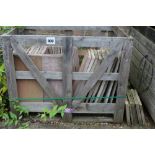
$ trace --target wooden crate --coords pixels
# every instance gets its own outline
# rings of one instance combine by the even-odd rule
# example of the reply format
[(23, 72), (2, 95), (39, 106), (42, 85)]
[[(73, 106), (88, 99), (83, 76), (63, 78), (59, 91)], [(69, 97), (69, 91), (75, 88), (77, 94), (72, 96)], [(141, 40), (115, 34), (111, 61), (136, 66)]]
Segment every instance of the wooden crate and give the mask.
[[(35, 82), (35, 86), (34, 90), (39, 91), (40, 97), (43, 96), (42, 92), (46, 93), (47, 97), (51, 98), (56, 97), (61, 97), (54, 90), (53, 86), (49, 84), (49, 80), (53, 81), (56, 80), (62, 81), (62, 87), (63, 97), (69, 97), (63, 103), (61, 100), (49, 102), (47, 101), (37, 102), (33, 102), (21, 101), (20, 104), (27, 107), (30, 112), (40, 112), (47, 107), (47, 108), (51, 108), (55, 103), (59, 105), (68, 103), (68, 108), (72, 108), (74, 109), (72, 113), (65, 113), (64, 119), (71, 120), (72, 114), (111, 114), (112, 116), (109, 121), (112, 121), (120, 123), (123, 121), (124, 112), (125, 98), (117, 98), (115, 103), (85, 103), (81, 100), (74, 102), (69, 98), (73, 96), (73, 90), (72, 81), (85, 81), (85, 87), (79, 92), (78, 96), (86, 96), (87, 94), (93, 87), (98, 81), (110, 81), (117, 82), (117, 96), (126, 96), (126, 92), (127, 88), (129, 71), (130, 67), (130, 62), (132, 50), (132, 38), (126, 37), (104, 37), (100, 36), (96, 37), (92, 36), (55, 36), (55, 45), (47, 45), (50, 46), (63, 46), (62, 70), (56, 72), (47, 70), (43, 71), (39, 68), (41, 64), (37, 64), (37, 59), (33, 60), (32, 56), (26, 55), (26, 49), (36, 43), (40, 45), (46, 45), (46, 38), (51, 36), (49, 35), (7, 35), (2, 37), (3, 42), (4, 56), (8, 86), (9, 96), (11, 98), (17, 98), (21, 95), (19, 91), (23, 87), (19, 88), (18, 80), (32, 80)], [(105, 61), (103, 61), (95, 72), (72, 72), (73, 64), (72, 60), (73, 50), (75, 48), (106, 48), (110, 50), (110, 54), (106, 55)], [(106, 73), (107, 66), (110, 66), (119, 54), (121, 60), (120, 65), (119, 71), (115, 73)], [(16, 59), (20, 59), (19, 62), (24, 64), (27, 69), (23, 71), (17, 69), (17, 63), (19, 63)], [(15, 59), (14, 60), (14, 56), (19, 57)], [(41, 60), (44, 56), (41, 56)], [(39, 97), (34, 95), (33, 97)], [(12, 108), (12, 105), (9, 106)]]

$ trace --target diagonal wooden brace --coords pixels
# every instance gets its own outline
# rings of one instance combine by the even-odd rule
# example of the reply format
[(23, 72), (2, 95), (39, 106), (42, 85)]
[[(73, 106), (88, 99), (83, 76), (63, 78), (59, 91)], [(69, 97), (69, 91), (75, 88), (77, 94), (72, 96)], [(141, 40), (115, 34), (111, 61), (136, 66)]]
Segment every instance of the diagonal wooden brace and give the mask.
[[(118, 55), (118, 51), (113, 51), (113, 52), (106, 56), (105, 59), (97, 69), (88, 80), (85, 85), (83, 89), (78, 92), (80, 93), (76, 96), (86, 96), (87, 94), (97, 82), (103, 75), (107, 69), (109, 67), (113, 64), (112, 63), (117, 55)], [(81, 101), (82, 100), (78, 100), (77, 102), (76, 100), (76, 103), (80, 103)]]
[[(15, 54), (19, 56), (22, 61), (29, 70), (34, 78), (35, 78), (40, 85), (44, 91), (48, 96), (48, 97), (52, 98), (53, 97), (58, 97), (60, 96), (56, 95), (53, 88), (49, 87), (49, 84), (46, 78), (42, 75), (40, 71), (37, 67), (33, 62), (31, 59), (26, 53), (25, 49), (21, 46), (19, 45), (15, 38), (11, 37), (10, 36), (11, 44), (12, 46), (15, 51)], [(61, 101), (58, 101), (58, 104), (61, 104)], [(55, 103), (56, 103), (56, 101), (52, 101)]]

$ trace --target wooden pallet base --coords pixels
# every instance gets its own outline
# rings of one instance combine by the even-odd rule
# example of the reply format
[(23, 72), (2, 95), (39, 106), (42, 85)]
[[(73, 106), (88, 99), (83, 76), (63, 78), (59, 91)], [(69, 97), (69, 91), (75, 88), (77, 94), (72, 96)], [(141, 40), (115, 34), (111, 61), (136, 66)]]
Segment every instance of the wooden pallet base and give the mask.
[(126, 114), (127, 124), (130, 125), (136, 125), (138, 124), (144, 126), (146, 125), (145, 117), (144, 114), (142, 104), (138, 95), (137, 91), (132, 89), (128, 91), (127, 95), (128, 99), (125, 103), (126, 107)]

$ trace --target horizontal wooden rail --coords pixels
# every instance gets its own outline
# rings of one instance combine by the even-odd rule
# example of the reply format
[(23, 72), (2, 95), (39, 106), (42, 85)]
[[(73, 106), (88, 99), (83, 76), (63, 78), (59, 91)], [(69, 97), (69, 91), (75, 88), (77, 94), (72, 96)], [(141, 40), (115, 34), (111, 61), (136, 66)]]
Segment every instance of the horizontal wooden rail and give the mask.
[(108, 31), (112, 31), (112, 30), (111, 26), (26, 26), (25, 29), (40, 30), (46, 31), (55, 30), (82, 30), (80, 31), (89, 30), (95, 30)]
[[(112, 50), (120, 51), (124, 42), (128, 40), (132, 40), (132, 38), (128, 37), (108, 37), (96, 36), (98, 37), (90, 36), (73, 36), (73, 46), (78, 47), (101, 47), (108, 48)], [(62, 46), (63, 44), (63, 40), (65, 37), (66, 36), (62, 36), (46, 35), (5, 35), (0, 37), (12, 37), (16, 39), (20, 44), (26, 46), (30, 46), (35, 44), (38, 43), (42, 45), (46, 45), (46, 38), (49, 37), (55, 37), (55, 45), (51, 45), (54, 46)]]
[[(62, 80), (62, 72), (55, 72), (45, 71), (41, 71), (42, 75), (47, 79), (56, 80)], [(73, 75), (73, 80), (88, 80), (91, 76), (94, 73), (92, 72), (74, 72), (72, 73)], [(35, 79), (30, 72), (31, 71), (16, 71), (16, 79), (24, 79), (26, 80)], [(119, 73), (104, 73), (102, 77), (101, 79), (100, 77), (100, 80), (115, 81), (119, 80), (118, 79)]]
[[(113, 114), (115, 112), (117, 104), (113, 103), (106, 103), (108, 104), (102, 103), (79, 103), (81, 104), (75, 103), (73, 101), (72, 105), (73, 111), (72, 113), (84, 113), (88, 114), (86, 113), (94, 114), (92, 113), (108, 114)], [(51, 102), (21, 102), (19, 103), (23, 106), (27, 106), (25, 107), (31, 112), (40, 112), (44, 111), (45, 108), (51, 109), (52, 108), (54, 104)]]

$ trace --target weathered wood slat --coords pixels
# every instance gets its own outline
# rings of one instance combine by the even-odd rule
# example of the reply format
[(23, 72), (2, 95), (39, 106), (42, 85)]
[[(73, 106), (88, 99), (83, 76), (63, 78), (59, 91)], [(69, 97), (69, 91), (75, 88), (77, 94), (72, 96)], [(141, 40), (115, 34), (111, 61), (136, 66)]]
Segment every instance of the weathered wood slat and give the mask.
[[(21, 59), (25, 65), (30, 71), (33, 76), (38, 82), (48, 96), (49, 97), (58, 97), (55, 93), (53, 89), (50, 87), (49, 86), (48, 81), (47, 83), (47, 79), (44, 78), (37, 67), (34, 64), (31, 59), (26, 53), (24, 49), (18, 44), (14, 38), (11, 38), (11, 44), (16, 53)], [(61, 103), (59, 100), (58, 103)]]
[[(88, 54), (86, 54), (84, 59), (83, 62), (84, 60), (83, 64), (85, 66), (81, 66), (83, 67), (79, 70), (86, 72), (89, 72), (87, 71), (89, 66), (89, 65), (91, 62), (91, 56), (89, 51)], [(78, 82), (78, 84), (75, 90), (74, 95), (77, 96), (81, 88), (83, 88), (84, 84), (85, 86), (85, 81), (80, 81), (82, 82)]]
[(82, 122), (101, 122), (99, 123), (108, 122), (113, 122), (114, 121), (112, 117), (102, 116), (83, 116), (77, 117), (79, 116), (74, 116), (73, 118), (73, 122), (77, 122), (76, 121), (84, 123)]
[[(155, 99), (154, 95), (151, 95), (151, 90), (150, 92), (149, 90), (144, 92), (141, 94), (140, 92), (139, 95), (140, 97), (143, 102), (149, 113), (152, 117), (152, 118), (155, 122), (155, 112), (154, 114), (155, 108), (155, 104), (154, 103)], [(139, 92), (137, 84), (138, 83), (137, 79), (134, 74), (130, 74), (130, 81)]]
[[(113, 114), (115, 110), (117, 105), (113, 103), (103, 104), (105, 103), (81, 103), (80, 105), (76, 103), (72, 102), (74, 103), (72, 103), (73, 113), (84, 113), (82, 114), (86, 113), (87, 115), (87, 113), (91, 114), (95, 113), (104, 114)], [(27, 107), (27, 109), (31, 112), (43, 112), (45, 108), (51, 109), (52, 108), (54, 104), (51, 102), (20, 102), (21, 105)]]
[(135, 125), (134, 118), (133, 112), (134, 114), (133, 107), (134, 109), (133, 104), (130, 104), (129, 110), (130, 110), (131, 123), (131, 125)]
[(135, 26), (134, 28), (136, 29), (140, 32), (146, 37), (155, 43), (155, 29), (151, 28), (153, 27), (147, 26)]
[(125, 33), (124, 30), (117, 26), (118, 27), (114, 26), (113, 25), (112, 29), (117, 36), (120, 37), (128, 37), (128, 34)]
[[(3, 38), (3, 51), (4, 49), (3, 56), (4, 62), (6, 73), (7, 82), (9, 97), (11, 99), (17, 98), (18, 96), (17, 87), (16, 78), (15, 69), (14, 62), (13, 53), (13, 49), (12, 49), (10, 40), (7, 38)], [(11, 102), (10, 103), (10, 107), (11, 111), (14, 111), (14, 108)]]
[[(151, 64), (150, 66), (148, 62), (146, 65), (148, 65), (143, 69), (144, 65), (141, 64), (140, 66), (140, 61), (139, 61), (134, 57), (132, 57), (131, 65), (130, 74), (130, 75), (135, 74), (136, 79), (139, 81), (137, 84), (140, 84), (138, 83), (143, 80), (143, 83), (140, 83), (142, 85), (147, 85), (146, 87), (148, 86), (150, 90), (152, 90), (153, 93), (155, 89), (154, 90), (155, 83), (155, 79), (153, 75), (155, 75), (155, 71), (153, 66), (153, 69)], [(143, 71), (143, 74), (142, 72)]]
[(51, 30), (65, 30), (63, 31), (68, 30), (100, 30), (104, 31), (102, 30), (107, 31), (111, 31), (111, 26), (26, 26), (25, 29), (41, 30), (47, 31), (48, 29), (48, 31)]
[[(145, 118), (143, 110), (142, 104), (138, 95), (137, 91), (133, 89), (129, 89), (127, 94), (128, 100), (129, 101), (127, 105), (126, 103), (126, 115), (127, 113), (129, 114), (125, 116), (127, 116), (127, 121), (129, 124), (130, 125), (139, 125), (137, 124), (145, 126), (146, 125)], [(130, 110), (128, 112), (128, 107), (127, 107), (128, 105)], [(128, 120), (130, 119), (131, 121)]]
[(147, 75), (146, 74), (150, 77), (152, 76), (152, 72), (153, 72), (153, 75), (155, 73), (154, 70), (152, 70), (153, 68), (153, 64), (152, 64), (148, 61), (149, 60), (143, 57), (142, 56), (141, 60), (139, 56), (138, 58), (136, 54), (136, 57), (134, 53), (132, 56), (131, 64), (131, 71), (134, 69), (132, 67), (136, 67), (135, 70), (136, 69), (138, 73), (142, 74), (143, 71), (143, 75)]
[(126, 114), (127, 124), (130, 125), (131, 125), (130, 112), (130, 108), (128, 100), (125, 101), (126, 109)]
[[(127, 87), (128, 83), (128, 80), (130, 68), (130, 62), (132, 54), (132, 43), (130, 40), (126, 42), (123, 50), (122, 51), (122, 56), (121, 60), (119, 74), (120, 72), (120, 80), (118, 82), (117, 96), (124, 95), (122, 96), (126, 96)], [(114, 121), (117, 122), (122, 122), (123, 120), (124, 112), (125, 98), (118, 98), (116, 101), (117, 105), (117, 109), (118, 108), (114, 116)]]
[[(43, 76), (47, 79), (56, 80), (62, 80), (62, 72), (56, 72), (44, 71), (40, 71)], [(92, 76), (93, 72), (75, 72), (71, 73), (73, 74), (73, 80), (87, 80)], [(16, 71), (16, 79), (35, 79), (32, 75), (30, 71)], [(117, 73), (104, 73), (102, 77), (99, 80), (115, 81), (119, 80), (118, 79), (119, 74)]]
[[(114, 85), (112, 89), (111, 96), (114, 96), (116, 92), (118, 83), (117, 83), (115, 80)], [(112, 103), (114, 102), (114, 98), (109, 99), (109, 102)]]
[[(103, 96), (103, 95), (105, 92), (106, 88), (108, 84), (108, 81), (102, 81), (100, 88), (97, 94), (98, 98), (99, 96)], [(112, 62), (112, 65), (108, 67), (107, 72), (111, 72), (113, 70), (114, 64), (113, 63), (115, 62)], [(102, 99), (97, 98), (95, 101), (96, 102), (101, 102)], [(105, 96), (106, 96), (106, 95), (105, 94)]]
[(103, 48), (101, 47), (112, 49), (110, 50), (120, 51), (124, 42), (125, 41), (126, 41), (131, 38), (127, 38), (129, 39), (125, 38), (123, 40), (123, 37), (117, 37), (117, 39), (114, 37), (75, 37), (74, 40), (74, 46), (79, 47), (99, 47)]
[[(110, 48), (112, 50), (120, 51), (122, 46), (124, 42), (128, 40), (133, 40), (129, 37), (130, 38), (124, 37), (107, 37), (97, 36), (99, 37), (87, 36), (82, 37), (80, 36), (73, 36), (73, 46), (78, 47), (99, 47)], [(63, 44), (63, 39), (65, 38), (64, 36), (60, 36), (44, 35), (7, 35), (3, 37), (11, 37), (11, 36), (15, 38), (21, 45), (25, 47), (30, 46), (31, 46), (37, 43), (41, 45), (46, 45), (46, 37), (55, 37), (55, 45), (53, 46), (62, 46)]]
[(155, 58), (155, 54), (154, 51), (152, 51), (148, 49), (141, 43), (136, 39), (135, 38), (133, 44), (136, 49), (143, 55), (149, 55), (147, 56)]
[(131, 118), (132, 122), (132, 125), (134, 125), (138, 124), (138, 118), (136, 108), (136, 106), (133, 93), (132, 94), (132, 90), (129, 90), (127, 94), (128, 99), (130, 104), (131, 112), (131, 116), (132, 120)]
[[(134, 82), (134, 87), (139, 90), (138, 85), (139, 85), (139, 81), (138, 74), (139, 73), (137, 67), (134, 63), (131, 63), (130, 77), (130, 81), (132, 85)], [(134, 74), (133, 75), (133, 73), (134, 73)], [(133, 77), (134, 77), (134, 78), (133, 79)], [(132, 79), (132, 80), (131, 81), (131, 79)]]
[[(102, 76), (105, 72), (108, 66), (112, 65), (112, 63), (115, 57), (117, 56), (118, 52), (114, 51), (112, 52), (108, 55), (107, 55), (105, 59), (101, 64), (90, 78), (89, 78), (84, 87), (80, 92), (79, 90), (79, 94), (76, 96), (86, 96), (87, 94), (96, 83)], [(78, 102), (80, 102), (79, 100)]]
[[(155, 79), (153, 75), (155, 75), (155, 71), (154, 69), (155, 65), (153, 64), (155, 64), (154, 59), (150, 57), (151, 58), (147, 58), (147, 59), (143, 57), (143, 56), (139, 51), (134, 48), (133, 51), (132, 59), (131, 63), (131, 67), (130, 74), (133, 74), (134, 73), (137, 77), (139, 81), (141, 77), (142, 78), (144, 79), (144, 83), (141, 84), (148, 83), (148, 87), (150, 84), (150, 90), (151, 88), (153, 92), (154, 91), (155, 81)], [(145, 65), (144, 67), (144, 63), (145, 61)], [(143, 64), (142, 62), (143, 59)], [(143, 69), (143, 74), (142, 72)]]
[(136, 106), (136, 110), (139, 124), (142, 125), (143, 125), (141, 114), (140, 106), (138, 104), (134, 105)]
[[(59, 57), (55, 56), (58, 54), (52, 54), (53, 57), (47, 56), (46, 57), (42, 56), (41, 55), (42, 59), (42, 65), (43, 65), (42, 69), (43, 71), (47, 71), (56, 72), (54, 71), (62, 72), (62, 68), (63, 64), (62, 59), (62, 55)], [(48, 84), (49, 82), (49, 87), (51, 87), (57, 95), (58, 96), (62, 97), (63, 95), (63, 86), (62, 81), (58, 80), (48, 80), (47, 78)], [(49, 97), (45, 94), (44, 92), (44, 97)]]
[[(140, 61), (145, 58), (143, 57), (147, 55), (148, 54), (144, 55), (138, 50), (134, 47), (133, 50), (133, 52), (132, 56), (135, 56), (138, 61)], [(155, 60), (150, 57), (152, 56), (148, 56), (146, 60), (146, 62), (154, 66), (155, 68)], [(152, 60), (153, 64), (151, 64), (151, 62)], [(132, 60), (133, 60), (133, 59), (132, 58)]]
[[(114, 82), (111, 82), (110, 80), (108, 90), (106, 92), (105, 96), (110, 96), (112, 89), (114, 85)], [(120, 59), (119, 57), (117, 61), (115, 65), (114, 63), (115, 66), (113, 70), (111, 71), (114, 72), (118, 72), (120, 63)], [(108, 99), (109, 100), (107, 97), (105, 100), (104, 98), (104, 103), (108, 103)]]
[(133, 28), (132, 27), (131, 31), (132, 29), (131, 34), (135, 39), (136, 37), (136, 41), (137, 39), (141, 44), (145, 46), (145, 48), (149, 49), (151, 51), (155, 51), (155, 44), (150, 40), (143, 35), (135, 29)]
[[(72, 97), (73, 93), (72, 88), (72, 72), (73, 68), (72, 64), (73, 64), (72, 60), (73, 52), (73, 39), (70, 37), (66, 37), (64, 40), (64, 50), (63, 54), (64, 52), (63, 59), (63, 75), (62, 73), (63, 79), (63, 96), (66, 97)], [(71, 122), (72, 118), (72, 114), (70, 113), (65, 113), (64, 117), (64, 121)], [(68, 104), (67, 105), (68, 108), (72, 108), (72, 101), (71, 99), (67, 99), (63, 101), (64, 104)]]
[[(42, 98), (44, 97), (44, 93), (38, 82), (35, 79), (31, 80), (18, 80), (17, 78), (17, 85), (18, 97), (21, 98)], [(28, 70), (24, 64), (23, 63), (18, 56), (14, 56), (15, 68), (16, 71), (20, 71), (21, 70), (25, 71)], [(32, 59), (33, 63), (37, 66), (39, 70), (42, 70), (42, 57), (31, 56), (30, 58)]]
[(139, 105), (139, 110), (138, 108), (139, 112), (138, 110), (139, 113), (137, 113), (141, 116), (139, 116), (140, 118), (140, 122), (138, 122), (142, 125), (146, 125), (145, 116), (144, 118), (144, 113), (141, 101), (140, 100), (140, 99), (136, 90), (131, 91), (133, 92), (136, 105), (136, 106)]
[[(86, 65), (87, 59), (88, 50), (85, 50), (85, 52), (83, 56), (84, 56), (80, 66), (79, 69), (79, 73), (82, 72), (83, 73), (87, 73), (85, 72), (84, 71)], [(72, 95), (76, 96), (78, 92), (79, 87), (80, 89), (81, 82), (80, 81), (76, 81), (74, 82), (74, 86), (75, 90), (74, 88), (74, 94)], [(96, 66), (97, 62), (97, 60), (95, 61), (96, 63), (94, 63), (94, 66)], [(93, 73), (93, 70), (95, 69), (91, 70), (91, 73)], [(73, 75), (74, 77), (74, 72)], [(87, 78), (87, 80), (88, 80), (88, 79)]]
[(73, 101), (72, 106), (73, 104), (73, 108), (75, 108), (75, 111), (72, 113), (89, 113), (90, 110), (92, 114), (93, 113), (99, 113), (112, 114), (114, 113), (117, 105), (113, 103), (103, 104), (105, 103), (83, 103), (79, 104), (75, 102), (75, 104)]
[[(98, 52), (97, 50), (93, 50), (95, 51), (92, 51), (93, 56), (95, 59), (94, 63), (91, 69), (92, 72), (93, 70), (93, 72), (98, 68), (101, 63), (102, 59), (103, 61), (104, 55), (102, 58), (100, 55), (101, 50)], [(98, 81), (94, 87), (90, 90), (87, 96), (89, 97), (94, 96), (95, 96), (99, 88), (100, 84), (102, 81)], [(86, 102), (95, 102), (91, 99), (87, 99)]]
[[(108, 81), (98, 81), (96, 85), (95, 90), (91, 90), (94, 91), (92, 95), (93, 96), (97, 95), (95, 96), (97, 97), (101, 96), (104, 94), (102, 93), (107, 82)], [(101, 61), (104, 61), (106, 56), (108, 53), (106, 51), (102, 51)], [(113, 61), (111, 65), (107, 67), (107, 69), (106, 73), (109, 73), (111, 69), (112, 65), (113, 67)], [(102, 99), (96, 98), (94, 102), (101, 102)], [(100, 57), (100, 53), (98, 53), (99, 58)], [(99, 66), (99, 65), (95, 68), (97, 69)]]
[[(94, 50), (90, 50), (92, 51), (89, 51), (91, 55), (92, 59), (91, 62), (93, 63), (89, 63), (92, 65), (88, 67), (91, 69), (87, 70), (88, 71), (91, 72), (89, 71), (93, 72), (94, 72), (94, 71), (98, 66), (100, 62), (99, 63), (98, 56), (96, 56), (96, 53), (98, 53)], [(99, 82), (98, 80), (98, 83), (89, 91), (88, 96), (87, 94), (88, 97), (95, 96), (94, 94), (93, 96), (93, 91), (95, 94), (95, 89), (97, 88), (93, 88), (96, 87), (97, 87), (97, 86)], [(90, 99), (89, 98), (85, 100), (87, 101), (84, 102), (88, 103)]]

